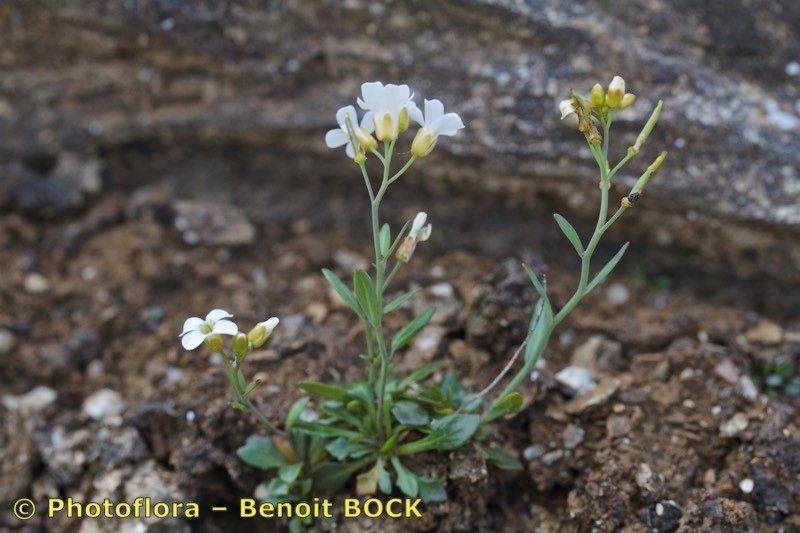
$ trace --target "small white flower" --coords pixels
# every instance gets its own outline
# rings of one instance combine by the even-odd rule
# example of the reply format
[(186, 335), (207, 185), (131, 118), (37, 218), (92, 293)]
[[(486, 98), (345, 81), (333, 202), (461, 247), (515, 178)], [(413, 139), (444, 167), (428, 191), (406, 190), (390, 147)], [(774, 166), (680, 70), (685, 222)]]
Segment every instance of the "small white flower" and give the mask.
[(368, 112), (365, 117), (369, 117), (374, 123), (376, 136), (380, 141), (391, 140), (396, 140), (400, 132), (405, 131), (408, 126), (410, 114), (417, 109), (416, 105), (412, 100), (413, 94), (407, 85), (384, 84), (380, 82), (368, 82), (361, 85), (362, 95), (357, 101), (360, 107)]
[(263, 325), (266, 328), (267, 334), (271, 334), (272, 332), (279, 323), (279, 318), (275, 317), (272, 317), (267, 320), (259, 323), (259, 325)]
[(358, 129), (363, 130), (364, 135), (370, 135), (374, 130), (374, 125), (371, 117), (366, 114), (362, 119), (359, 126), (356, 110), (353, 105), (340, 108), (337, 112), (336, 117), (337, 123), (340, 127), (327, 131), (325, 138), (326, 145), (330, 148), (337, 148), (346, 145), (345, 151), (348, 157), (355, 158), (356, 152), (356, 148), (353, 144), (347, 125), (347, 119), (349, 119), (354, 134), (358, 135)]
[(457, 113), (444, 113), (444, 108), (442, 102), (436, 99), (430, 100), (426, 99), (424, 103), (424, 114), (415, 106), (411, 111), (411, 116), (421, 127), (414, 139), (411, 150), (412, 154), (418, 157), (422, 157), (429, 154), (433, 150), (440, 135), (452, 136), (465, 126)]
[(425, 225), (427, 218), (427, 214), (424, 212), (419, 212), (415, 217), (412, 223), (412, 226), (408, 235), (418, 242), (422, 242), (428, 240), (432, 231), (432, 225), (430, 224)]
[(612, 108), (620, 108), (622, 100), (625, 94), (626, 86), (624, 79), (619, 76), (614, 76), (612, 80), (609, 84), (606, 96), (606, 105)]
[(576, 111), (573, 104), (572, 99), (566, 99), (559, 102), (559, 107), (561, 114), (561, 120), (565, 119), (571, 115), (576, 113)]
[(432, 231), (432, 226), (429, 224), (426, 225), (427, 216), (425, 212), (419, 212), (413, 220), (411, 229), (398, 248), (395, 256), (398, 261), (405, 263), (409, 261), (415, 250), (417, 243), (428, 240)]
[(206, 338), (212, 335), (237, 335), (238, 329), (235, 323), (226, 319), (234, 316), (221, 309), (214, 309), (203, 319), (196, 317), (188, 318), (184, 323), (182, 332), (180, 335), (183, 347), (188, 350), (193, 350), (202, 344)]

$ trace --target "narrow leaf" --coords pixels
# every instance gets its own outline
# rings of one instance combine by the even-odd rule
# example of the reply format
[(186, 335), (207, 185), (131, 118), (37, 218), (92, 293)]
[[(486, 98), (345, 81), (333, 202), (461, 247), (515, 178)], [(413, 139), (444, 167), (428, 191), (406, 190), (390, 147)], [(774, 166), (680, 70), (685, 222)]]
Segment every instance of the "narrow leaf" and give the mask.
[(587, 293), (604, 281), (604, 280), (617, 265), (623, 256), (629, 245), (629, 243), (625, 243), (617, 253), (603, 268), (588, 285), (586, 291)]
[(284, 425), (286, 432), (290, 434), (292, 427), (299, 418), (311, 398), (307, 397), (302, 397), (293, 403), (286, 415)]
[(517, 392), (511, 392), (493, 405), (489, 410), (484, 417), (484, 421), (488, 422), (507, 415), (513, 414), (519, 411), (523, 403), (523, 398), (521, 394)]
[(438, 370), (444, 365), (444, 361), (435, 361), (422, 366), (414, 371), (399, 382), (397, 388), (399, 390), (403, 390), (412, 384), (420, 382), (426, 379)]
[(323, 269), (322, 272), (325, 278), (337, 293), (358, 316), (362, 316), (362, 312), (355, 297), (351, 291), (341, 280), (335, 273), (328, 269)]
[(379, 248), (382, 256), (386, 257), (389, 251), (391, 244), (391, 233), (390, 228), (388, 224), (383, 224), (379, 234)]
[(406, 293), (395, 299), (389, 303), (384, 307), (384, 314), (387, 314), (399, 308), (404, 304), (410, 300), (418, 291), (418, 289), (414, 289)]
[(367, 319), (374, 325), (380, 318), (382, 311), (373, 283), (368, 273), (363, 270), (357, 270), (354, 274), (353, 281), (355, 296), (361, 308), (363, 309)]
[(524, 465), (516, 458), (502, 450), (484, 445), (479, 445), (479, 447), (486, 457), (489, 463), (501, 469), (508, 470), (522, 470)]
[(396, 333), (392, 339), (391, 344), (391, 350), (393, 352), (409, 344), (418, 333), (428, 324), (432, 317), (435, 310), (431, 308), (419, 315)]
[(347, 398), (344, 389), (338, 386), (315, 382), (301, 382), (297, 385), (302, 389), (311, 394), (328, 400), (343, 401)]
[(575, 249), (579, 256), (582, 256), (584, 252), (584, 248), (582, 244), (579, 236), (573, 226), (562, 216), (558, 214), (554, 214), (554, 218), (562, 231)]

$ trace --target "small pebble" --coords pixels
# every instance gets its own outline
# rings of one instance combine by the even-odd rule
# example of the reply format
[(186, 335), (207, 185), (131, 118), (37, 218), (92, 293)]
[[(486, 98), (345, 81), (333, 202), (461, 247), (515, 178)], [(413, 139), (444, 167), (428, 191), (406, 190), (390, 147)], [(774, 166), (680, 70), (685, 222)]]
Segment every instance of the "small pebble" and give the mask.
[(741, 376), (740, 370), (732, 360), (728, 358), (725, 358), (716, 365), (714, 369), (715, 374), (730, 384), (736, 384), (739, 380)]
[(543, 455), (544, 450), (541, 446), (537, 445), (532, 445), (525, 448), (523, 452), (523, 456), (526, 460), (530, 461), (535, 459)]
[(125, 404), (120, 394), (110, 389), (104, 388), (92, 394), (85, 399), (83, 403), (83, 411), (90, 417), (96, 420), (102, 419), (108, 416), (120, 415), (124, 410)]
[(772, 345), (779, 344), (783, 339), (783, 329), (777, 324), (767, 320), (761, 320), (756, 326), (750, 329), (745, 333), (745, 337), (748, 342), (753, 343), (767, 345)]
[(748, 428), (749, 422), (747, 416), (743, 413), (739, 412), (727, 421), (720, 425), (720, 434), (724, 437), (731, 437), (739, 434)]
[(625, 285), (618, 283), (612, 283), (606, 291), (606, 296), (609, 302), (610, 303), (615, 306), (623, 306), (630, 300), (630, 291)]
[(34, 272), (25, 276), (23, 284), (26, 291), (32, 294), (39, 294), (47, 292), (50, 288), (50, 282), (41, 274)]
[(7, 409), (11, 411), (33, 412), (42, 410), (53, 402), (57, 396), (56, 392), (48, 387), (39, 385), (26, 393), (18, 396), (7, 395), (3, 397), (3, 406)]
[(754, 482), (751, 478), (746, 478), (739, 483), (739, 487), (742, 492), (746, 494), (750, 494), (754, 489)]
[(0, 355), (5, 355), (9, 353), (13, 347), (15, 342), (14, 335), (10, 331), (4, 330), (0, 330)]
[(567, 388), (572, 394), (582, 394), (593, 389), (596, 385), (594, 376), (592, 372), (585, 367), (572, 365), (563, 369), (556, 374), (555, 378), (559, 383)]

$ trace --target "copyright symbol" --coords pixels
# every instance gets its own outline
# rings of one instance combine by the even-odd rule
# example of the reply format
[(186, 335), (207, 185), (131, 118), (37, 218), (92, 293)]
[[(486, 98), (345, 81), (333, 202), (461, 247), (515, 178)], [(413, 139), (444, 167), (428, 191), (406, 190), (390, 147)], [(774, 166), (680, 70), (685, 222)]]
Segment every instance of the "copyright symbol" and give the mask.
[(23, 521), (28, 520), (34, 516), (35, 510), (35, 505), (33, 501), (27, 498), (23, 498), (16, 501), (13, 506), (13, 513), (15, 517)]

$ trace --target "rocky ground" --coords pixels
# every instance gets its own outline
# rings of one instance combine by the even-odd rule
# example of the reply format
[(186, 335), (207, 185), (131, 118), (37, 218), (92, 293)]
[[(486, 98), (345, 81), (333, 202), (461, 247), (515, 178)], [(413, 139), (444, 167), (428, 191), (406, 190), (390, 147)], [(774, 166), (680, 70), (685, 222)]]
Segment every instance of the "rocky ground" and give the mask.
[[(275, 314), (283, 319), (269, 349), (251, 355), (249, 367), (265, 381), (255, 398), (275, 421), (298, 395), (298, 379), (345, 380), (360, 376), (360, 332), (355, 321), (326, 286), (319, 269), (332, 266), (343, 275), (368, 262), (360, 192), (338, 183), (309, 182), (293, 189), (280, 182), (239, 184), (235, 202), (182, 188), (182, 183), (159, 180), (146, 185), (110, 189), (75, 216), (44, 221), (11, 211), (0, 216), (0, 381), (2, 388), (0, 440), (0, 528), (20, 528), (8, 511), (10, 502), (22, 496), (120, 500), (141, 495), (224, 505), (253, 494), (260, 474), (240, 462), (233, 452), (257, 428), (252, 420), (229, 407), (224, 372), (206, 351), (183, 352), (176, 338), (183, 319), (219, 305), (234, 312), (243, 324)], [(447, 484), (449, 502), (427, 508), (423, 521), (381, 524), (337, 519), (316, 524), (317, 529), (540, 531), (791, 531), (800, 528), (800, 424), (797, 369), (800, 365), (800, 321), (767, 308), (747, 285), (661, 271), (635, 253), (562, 325), (543, 361), (522, 390), (529, 403), (519, 415), (497, 424), (493, 441), (521, 458), (526, 471), (514, 474), (489, 469), (472, 449), (424, 458)], [(518, 263), (521, 258), (547, 274), (555, 303), (565, 302), (576, 268), (550, 221), (529, 220), (527, 213), (483, 197), (451, 196), (447, 202), (432, 202), (429, 195), (399, 191), (387, 200), (392, 221), (408, 217), (420, 206), (433, 203), (435, 238), (418, 252), (396, 287), (422, 287), (422, 296), (403, 313), (432, 304), (438, 309), (434, 321), (401, 359), (403, 368), (439, 358), (472, 388), (484, 386), (522, 340), (534, 293)], [(25, 530), (183, 531), (188, 523), (149, 524), (35, 518)], [(264, 524), (213, 514), (190, 525), (200, 530), (264, 529)]]

